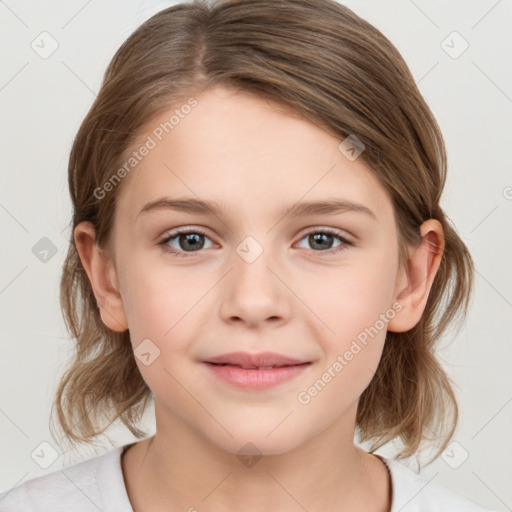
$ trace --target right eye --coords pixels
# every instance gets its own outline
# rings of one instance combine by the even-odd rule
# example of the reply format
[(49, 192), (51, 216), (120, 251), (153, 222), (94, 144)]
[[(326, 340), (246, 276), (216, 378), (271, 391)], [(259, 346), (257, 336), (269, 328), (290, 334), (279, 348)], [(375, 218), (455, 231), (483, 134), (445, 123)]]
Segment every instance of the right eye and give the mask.
[[(200, 252), (198, 251), (204, 247), (204, 237), (208, 238), (203, 230), (196, 228), (185, 229), (180, 229), (173, 232), (167, 236), (159, 243), (165, 251), (177, 257), (188, 257), (187, 252), (192, 253)], [(175, 246), (169, 245), (171, 241)]]

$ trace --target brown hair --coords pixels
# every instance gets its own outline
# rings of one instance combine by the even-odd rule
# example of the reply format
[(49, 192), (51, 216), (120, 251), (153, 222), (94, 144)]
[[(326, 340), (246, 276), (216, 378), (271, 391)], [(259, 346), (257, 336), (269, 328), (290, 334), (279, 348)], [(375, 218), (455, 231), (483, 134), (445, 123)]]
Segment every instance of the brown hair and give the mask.
[[(446, 177), (446, 157), (443, 139), (435, 118), (422, 97), (407, 66), (397, 49), (381, 32), (335, 0), (222, 0), (215, 3), (198, 0), (164, 9), (142, 24), (121, 46), (107, 68), (100, 91), (76, 136), (69, 159), (69, 186), (73, 207), (72, 229), (84, 220), (94, 224), (98, 246), (108, 249), (116, 198), (122, 182), (100, 200), (95, 195), (124, 161), (145, 122), (181, 100), (220, 84), (279, 103), (342, 139), (353, 133), (366, 145), (361, 157), (388, 191), (393, 202), (399, 236), (401, 263), (406, 261), (406, 246), (419, 243), (419, 227), (426, 219), (438, 219), (445, 232), (445, 250), (421, 320), (413, 329), (404, 333), (388, 332), (380, 363), (372, 380), (360, 397), (356, 422), (361, 441), (371, 441), (371, 452), (395, 438), (401, 438), (404, 446), (396, 458), (413, 456), (424, 439), (442, 441), (436, 459), (453, 436), (458, 420), (458, 408), (451, 382), (435, 356), (434, 346), (450, 323), (466, 316), (474, 272), (471, 256), (439, 204)], [(138, 438), (148, 435), (136, 427), (152, 394), (138, 370), (127, 331), (120, 333), (109, 330), (102, 322), (93, 293), (71, 233), (61, 279), (61, 303), (66, 324), (76, 343), (76, 352), (58, 387), (55, 403), (60, 427), (71, 443), (91, 442), (118, 419)]]

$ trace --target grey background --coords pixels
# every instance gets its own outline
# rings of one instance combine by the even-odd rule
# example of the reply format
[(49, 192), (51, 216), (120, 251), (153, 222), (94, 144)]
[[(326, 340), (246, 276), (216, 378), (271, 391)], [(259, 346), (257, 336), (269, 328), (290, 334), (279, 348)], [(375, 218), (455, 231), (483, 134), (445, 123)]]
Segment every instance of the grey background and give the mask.
[[(67, 160), (73, 137), (98, 91), (102, 75), (115, 50), (142, 21), (173, 2), (55, 0), (42, 3), (10, 0), (0, 2), (0, 139), (1, 143), (0, 190), (1, 263), (0, 268), (0, 462), (0, 490), (103, 452), (88, 448), (51, 457), (51, 445), (57, 450), (48, 429), (50, 407), (61, 372), (73, 346), (63, 326), (58, 299), (58, 281), (69, 235), (70, 205), (66, 182)], [(442, 129), (448, 149), (449, 174), (442, 204), (472, 252), (477, 268), (475, 292), (468, 320), (458, 335), (445, 337), (438, 354), (456, 385), (462, 417), (452, 446), (420, 474), (486, 506), (501, 511), (512, 510), (512, 379), (511, 375), (512, 281), (511, 259), (512, 177), (510, 160), (512, 100), (512, 36), (512, 4), (510, 0), (461, 1), (368, 0), (343, 2), (382, 31), (401, 51)], [(113, 429), (109, 435), (116, 445), (134, 440), (128, 431)], [(45, 59), (31, 47), (39, 44), (39, 52), (51, 50), (52, 38), (59, 47)], [(392, 457), (395, 446), (385, 446), (378, 452)], [(154, 432), (150, 409), (146, 419), (148, 432)], [(466, 40), (469, 46), (460, 56)], [(39, 36), (44, 30), (52, 36)], [(49, 247), (48, 255), (39, 252)], [(413, 462), (403, 463), (414, 469)]]

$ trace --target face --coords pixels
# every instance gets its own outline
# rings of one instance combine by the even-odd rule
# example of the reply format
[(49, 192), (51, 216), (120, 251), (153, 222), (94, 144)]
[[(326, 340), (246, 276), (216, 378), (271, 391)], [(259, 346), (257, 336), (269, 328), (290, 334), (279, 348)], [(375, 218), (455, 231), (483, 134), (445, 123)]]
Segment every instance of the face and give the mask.
[[(338, 427), (352, 440), (357, 401), (370, 382), (380, 360), (386, 333), (386, 320), (396, 314), (398, 287), (398, 242), (392, 203), (385, 190), (360, 159), (351, 161), (337, 148), (342, 140), (262, 99), (216, 87), (196, 98), (198, 104), (159, 140), (153, 131), (170, 117), (178, 105), (146, 125), (134, 150), (150, 137), (157, 143), (123, 181), (115, 216), (113, 243), (117, 284), (138, 367), (154, 395), (158, 426), (179, 422), (219, 448), (235, 453), (249, 441), (265, 454), (283, 453), (304, 443), (331, 427)], [(294, 359), (295, 365), (264, 370), (215, 365), (205, 361), (236, 351), (251, 355), (269, 352)], [(336, 202), (348, 203), (339, 209), (306, 207), (286, 215), (286, 209), (306, 203)], [(163, 199), (181, 202), (182, 208), (170, 208), (171, 204), (149, 207), (152, 202)], [(217, 207), (202, 211), (197, 207), (199, 199)], [(273, 366), (273, 360), (261, 360), (261, 366)]]

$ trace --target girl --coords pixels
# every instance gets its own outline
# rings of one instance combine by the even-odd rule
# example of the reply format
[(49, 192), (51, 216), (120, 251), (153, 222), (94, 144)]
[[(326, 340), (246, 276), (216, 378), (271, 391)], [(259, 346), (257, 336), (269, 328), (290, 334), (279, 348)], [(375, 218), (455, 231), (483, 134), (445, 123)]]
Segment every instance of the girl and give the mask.
[[(69, 187), (73, 205), (73, 233), (62, 274), (61, 295), (65, 321), (77, 344), (75, 356), (58, 389), (55, 405), (59, 424), (70, 443), (91, 442), (119, 418), (139, 440), (63, 470), (28, 481), (0, 496), (1, 511), (251, 511), (484, 511), (479, 506), (414, 473), (397, 461), (373, 453), (394, 438), (403, 441), (397, 459), (415, 455), (425, 440), (438, 441), (437, 458), (451, 440), (457, 424), (457, 406), (451, 383), (435, 356), (435, 345), (449, 324), (466, 313), (474, 270), (470, 254), (439, 206), (446, 175), (445, 149), (439, 128), (398, 51), (378, 30), (333, 0), (227, 0), (214, 3), (198, 0), (165, 9), (144, 23), (119, 49), (106, 71), (101, 90), (76, 136), (69, 161)], [(157, 433), (149, 437), (137, 427), (143, 411), (154, 400)], [(353, 442), (355, 434), (372, 448), (367, 452)]]

